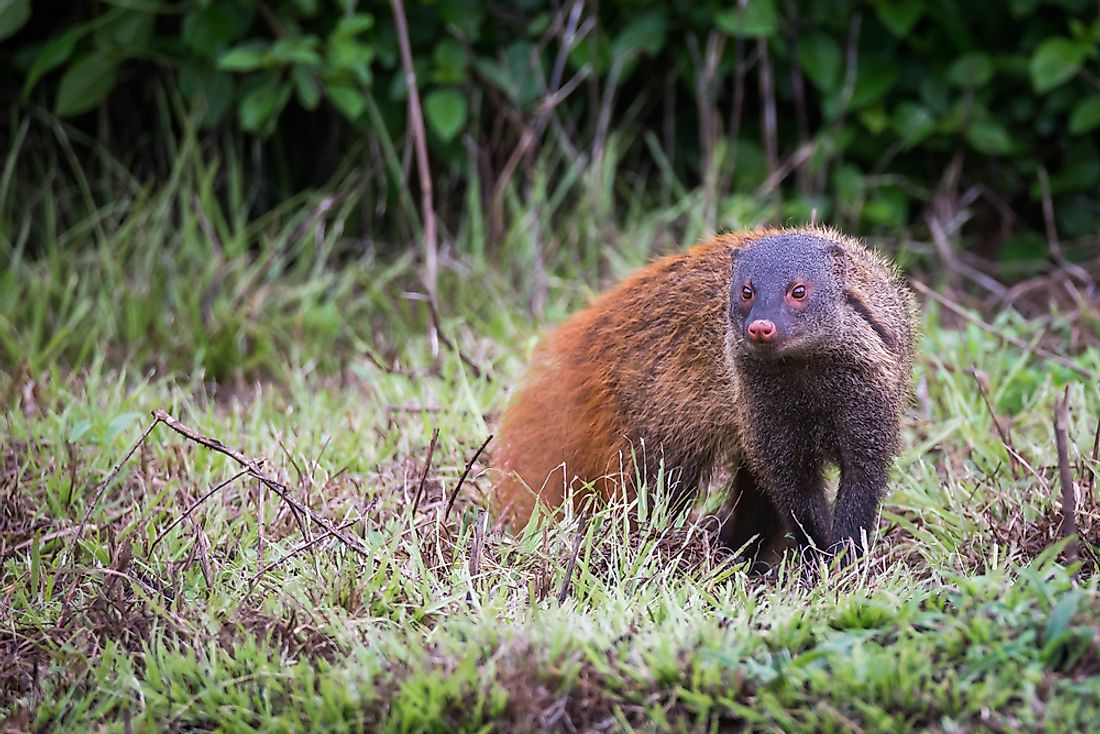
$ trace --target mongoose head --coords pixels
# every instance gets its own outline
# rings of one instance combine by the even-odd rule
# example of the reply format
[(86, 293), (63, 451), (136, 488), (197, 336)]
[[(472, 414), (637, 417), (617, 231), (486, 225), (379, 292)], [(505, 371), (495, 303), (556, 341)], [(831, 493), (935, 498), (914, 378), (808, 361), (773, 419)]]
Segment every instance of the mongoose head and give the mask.
[(810, 355), (844, 335), (840, 333), (844, 294), (842, 281), (844, 270), (844, 253), (840, 246), (826, 239), (807, 233), (769, 234), (734, 253), (729, 310), (735, 354), (738, 358), (765, 360)]

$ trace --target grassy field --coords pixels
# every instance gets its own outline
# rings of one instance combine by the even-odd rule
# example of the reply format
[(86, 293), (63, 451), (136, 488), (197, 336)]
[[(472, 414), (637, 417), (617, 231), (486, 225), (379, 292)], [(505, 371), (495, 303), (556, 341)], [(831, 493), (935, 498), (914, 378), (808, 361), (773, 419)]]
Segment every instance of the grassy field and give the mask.
[[(354, 207), (340, 203), (354, 176), (252, 223), (210, 192), (203, 167), (181, 154), (178, 175), (155, 191), (132, 184), (129, 197), (77, 220), (45, 201), (34, 231), (20, 228), (10, 175), (0, 189), (7, 243), (0, 278), (0, 396), (0, 717), (9, 731), (727, 731), (1089, 731), (1100, 723), (1100, 599), (1092, 544), (1082, 542), (1080, 561), (1067, 563), (1058, 537), (1060, 489), (1053, 426), (1055, 404), (1068, 393), (1070, 463), (1080, 496), (1078, 521), (1085, 540), (1100, 537), (1094, 442), (1100, 399), (1096, 381), (1002, 341), (1004, 334), (1037, 343), (1038, 327), (1009, 312), (995, 319), (1000, 336), (971, 325), (949, 331), (928, 307), (913, 406), (904, 423), (903, 447), (875, 546), (865, 564), (810, 575), (792, 556), (771, 577), (752, 577), (706, 540), (705, 505), (692, 520), (670, 523), (658, 498), (516, 535), (500, 533), (482, 507), (492, 443), (478, 455), (542, 325), (554, 322), (667, 242), (666, 224), (693, 239), (693, 196), (657, 213), (581, 211), (553, 235), (568, 244), (614, 229), (612, 253), (560, 247), (571, 259), (548, 263), (544, 310), (530, 317), (531, 295), (482, 261), (453, 255), (446, 263), (440, 298), (444, 342), (435, 356), (410, 261), (377, 254), (342, 235)], [(152, 417), (156, 409), (260, 463), (247, 475), (232, 457)], [(1072, 357), (1079, 369), (1100, 375), (1100, 351), (1086, 348)], [(726, 212), (727, 224), (750, 223), (766, 209)], [(1067, 326), (1056, 313), (1043, 328), (1054, 345)], [(96, 243), (70, 257), (66, 246), (81, 237)], [(517, 224), (512, 245), (523, 251), (526, 228)]]

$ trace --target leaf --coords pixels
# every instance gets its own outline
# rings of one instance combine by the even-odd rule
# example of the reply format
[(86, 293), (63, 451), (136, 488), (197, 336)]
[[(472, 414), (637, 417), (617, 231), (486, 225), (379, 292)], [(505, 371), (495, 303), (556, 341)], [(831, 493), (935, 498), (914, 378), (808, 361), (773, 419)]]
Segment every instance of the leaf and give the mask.
[(85, 419), (85, 420), (81, 420), (74, 424), (68, 435), (67, 440), (68, 443), (77, 443), (92, 429), (92, 421)]
[(1100, 126), (1100, 95), (1095, 94), (1080, 101), (1074, 108), (1069, 119), (1069, 132), (1073, 135), (1079, 135), (1090, 132)]
[(1031, 59), (1030, 68), (1032, 83), (1037, 92), (1044, 93), (1062, 84), (1075, 75), (1083, 62), (1086, 50), (1083, 45), (1065, 38), (1055, 37), (1044, 41), (1036, 50)]
[(350, 120), (358, 119), (362, 114), (366, 106), (362, 91), (357, 87), (345, 84), (325, 82), (325, 93), (331, 102), (344, 116)]
[(1081, 598), (1080, 592), (1071, 591), (1066, 593), (1051, 611), (1043, 635), (1043, 642), (1047, 643), (1068, 631), (1069, 624), (1075, 615)]
[(59, 36), (50, 41), (36, 56), (27, 76), (23, 91), (24, 100), (33, 87), (42, 76), (63, 63), (72, 55), (78, 41), (91, 30), (91, 24), (85, 23), (71, 27)]
[(321, 59), (315, 50), (319, 40), (314, 36), (294, 36), (281, 39), (274, 44), (270, 50), (271, 58), (283, 64), (299, 63), (310, 64), (321, 64)]
[(991, 118), (979, 118), (972, 121), (967, 129), (967, 139), (973, 148), (979, 152), (988, 155), (1001, 155), (1011, 152), (1013, 146), (1011, 138), (1005, 128)]
[(842, 52), (838, 43), (825, 33), (812, 32), (800, 40), (798, 51), (800, 65), (804, 73), (819, 90), (828, 93), (834, 92), (839, 81), (843, 62)]
[(878, 135), (888, 127), (890, 121), (888, 116), (880, 104), (860, 111), (860, 120), (872, 135)]
[(865, 186), (864, 178), (857, 168), (849, 164), (845, 164), (835, 170), (833, 177), (838, 198), (846, 205), (850, 206), (854, 205), (863, 193)]
[(297, 63), (292, 70), (291, 75), (298, 99), (304, 109), (311, 111), (315, 110), (319, 104), (321, 93), (320, 85), (313, 71), (308, 67)]
[(114, 86), (117, 72), (117, 61), (108, 58), (100, 52), (92, 52), (74, 62), (66, 71), (59, 83), (54, 109), (57, 115), (63, 117), (82, 113), (92, 108), (105, 98)]
[(231, 49), (221, 56), (217, 64), (219, 69), (230, 71), (252, 71), (272, 64), (273, 60), (268, 53), (268, 43), (261, 41), (250, 41)]
[(919, 0), (879, 0), (875, 3), (878, 17), (891, 33), (900, 38), (907, 36), (924, 12), (924, 3)]
[(445, 85), (464, 83), (467, 79), (467, 69), (468, 63), (466, 47), (452, 39), (445, 39), (435, 44), (433, 51), (433, 71), (431, 77), (436, 84)]
[(370, 83), (370, 65), (374, 57), (374, 51), (372, 47), (358, 41), (351, 36), (335, 34), (329, 37), (327, 59), (329, 66), (339, 69), (352, 72), (361, 82)]
[(778, 27), (778, 16), (775, 0), (747, 0), (743, 7), (736, 7), (719, 12), (715, 15), (714, 20), (719, 29), (734, 37), (774, 37)]
[(301, 13), (307, 17), (312, 17), (317, 14), (319, 7), (318, 0), (294, 0), (294, 4)]
[(120, 414), (116, 417), (108, 424), (106, 434), (103, 441), (104, 444), (108, 444), (114, 441), (117, 436), (125, 430), (136, 420), (142, 417), (143, 413), (131, 412)]
[(988, 55), (981, 52), (972, 52), (959, 57), (949, 68), (947, 74), (948, 80), (956, 86), (973, 88), (982, 86), (988, 83), (993, 75), (993, 65)]
[(1036, 10), (1041, 0), (1009, 0), (1009, 6), (1011, 14), (1015, 17), (1019, 18), (1030, 15)]
[(663, 11), (652, 11), (640, 15), (632, 19), (616, 37), (612, 44), (612, 53), (619, 57), (631, 56), (638, 53), (643, 53), (651, 56), (657, 54), (664, 46), (667, 34), (667, 19)]
[(858, 63), (856, 81), (851, 100), (850, 108), (854, 110), (871, 104), (877, 101), (892, 88), (898, 78), (898, 66), (889, 59), (879, 56), (865, 56)]
[(229, 3), (214, 2), (196, 11), (190, 11), (184, 16), (182, 24), (182, 37), (184, 41), (196, 55), (209, 58), (215, 56), (236, 38), (241, 31), (244, 24)]
[(456, 90), (449, 89), (432, 91), (425, 99), (425, 113), (431, 127), (440, 138), (446, 141), (452, 140), (464, 127), (467, 119), (467, 103), (465, 97)]
[(337, 24), (333, 32), (336, 35), (340, 35), (350, 37), (360, 34), (371, 29), (374, 25), (374, 20), (373, 15), (362, 13), (342, 17)]
[(288, 100), (291, 92), (291, 85), (278, 78), (271, 78), (249, 92), (242, 98), (238, 108), (240, 122), (243, 129), (264, 136), (270, 134), (274, 129), (277, 119)]
[(908, 198), (904, 192), (896, 188), (878, 188), (870, 197), (862, 211), (863, 216), (869, 223), (892, 228), (903, 227), (908, 220)]
[(31, 5), (30, 0), (0, 0), (0, 41), (15, 34), (29, 20), (31, 13)]
[(458, 37), (470, 41), (478, 41), (481, 29), (485, 14), (484, 4), (479, 0), (442, 0), (439, 6), (441, 18), (445, 24), (459, 31)]
[(178, 82), (182, 96), (197, 105), (205, 105), (200, 123), (206, 129), (214, 127), (221, 121), (234, 99), (234, 81), (231, 75), (211, 68), (198, 67), (194, 65), (185, 65), (179, 71)]
[(114, 8), (105, 15), (103, 24), (96, 29), (95, 34), (96, 45), (101, 49), (112, 48), (122, 49), (129, 53), (144, 51), (148, 46), (153, 34), (155, 17), (153, 13), (125, 8)]
[(895, 111), (893, 118), (893, 128), (901, 139), (904, 149), (909, 149), (923, 142), (935, 129), (936, 123), (934, 114), (926, 107), (914, 102), (902, 102)]

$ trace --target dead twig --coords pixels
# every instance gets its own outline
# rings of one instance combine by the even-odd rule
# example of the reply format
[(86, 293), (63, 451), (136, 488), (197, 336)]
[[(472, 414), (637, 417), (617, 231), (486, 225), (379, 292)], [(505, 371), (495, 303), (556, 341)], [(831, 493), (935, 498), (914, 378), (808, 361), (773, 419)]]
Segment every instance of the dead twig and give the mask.
[(455, 488), (451, 494), (443, 514), (443, 521), (447, 519), (459, 493), (473, 466), (493, 437), (491, 433), (479, 447), (467, 463), (461, 476)]
[(425, 464), (411, 509), (410, 517), (415, 517), (416, 512), (424, 490), (428, 474), (432, 464), (432, 460), (439, 433), (439, 429), (434, 427), (428, 450)]
[(308, 517), (323, 529), (330, 532), (348, 547), (369, 558), (371, 554), (368, 548), (355, 538), (339, 531), (331, 522), (292, 496), (286, 486), (270, 478), (262, 471), (257, 463), (242, 453), (227, 446), (217, 439), (204, 435), (181, 423), (164, 411), (159, 409), (152, 412), (154, 416), (159, 421), (186, 438), (210, 449), (227, 456), (248, 470), (247, 473), (255, 478), (298, 512)]
[[(1066, 386), (1062, 400), (1055, 405), (1054, 428), (1062, 494), (1060, 532), (1061, 538), (1069, 538), (1076, 535), (1076, 500), (1069, 459), (1067, 431), (1069, 407), (1069, 387)], [(1076, 540), (1072, 540), (1066, 546), (1065, 553), (1068, 560), (1072, 562), (1078, 558), (1078, 550)]]
[(1099, 376), (1063, 357), (1041, 347), (1030, 345), (1023, 340), (1003, 332), (982, 319), (969, 313), (966, 309), (952, 300), (938, 293), (922, 282), (914, 278), (910, 278), (910, 282), (913, 288), (924, 295), (934, 300), (953, 313), (995, 336), (1002, 341), (1028, 352), (1032, 352), (1095, 382), (1100, 381)]
[[(390, 0), (396, 28), (400, 53), (405, 74), (406, 89), (408, 97), (408, 122), (415, 150), (421, 194), (425, 261), (424, 282), (431, 304), (435, 304), (437, 295), (437, 239), (431, 175), (423, 117), (409, 38), (406, 16), (402, 0)], [(434, 319), (431, 335), (434, 353), (438, 353), (436, 327)]]

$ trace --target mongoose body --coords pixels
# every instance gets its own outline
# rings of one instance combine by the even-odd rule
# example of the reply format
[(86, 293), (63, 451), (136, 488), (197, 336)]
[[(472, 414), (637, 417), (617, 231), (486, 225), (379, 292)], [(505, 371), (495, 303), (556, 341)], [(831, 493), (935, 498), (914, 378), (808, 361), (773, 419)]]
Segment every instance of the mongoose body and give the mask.
[[(718, 236), (683, 253), (663, 258), (638, 271), (550, 333), (537, 350), (526, 379), (501, 418), (492, 501), (498, 514), (515, 528), (526, 524), (537, 501), (557, 509), (567, 496), (582, 497), (589, 488), (604, 497), (634, 494), (638, 475), (646, 478), (650, 489), (663, 465), (666, 485), (681, 506), (721, 466), (735, 468), (733, 513), (722, 533), (726, 542), (751, 556), (788, 530), (801, 545), (827, 550), (852, 542), (857, 554), (871, 535), (898, 444), (898, 425), (907, 400), (914, 348), (915, 304), (892, 265), (854, 240), (824, 228), (759, 230)], [(829, 464), (839, 467), (840, 479), (834, 512), (829, 511), (822, 472)]]

